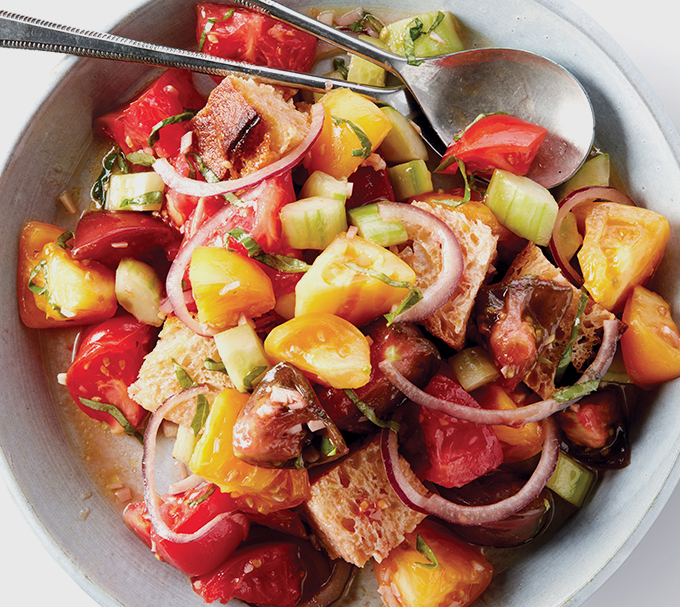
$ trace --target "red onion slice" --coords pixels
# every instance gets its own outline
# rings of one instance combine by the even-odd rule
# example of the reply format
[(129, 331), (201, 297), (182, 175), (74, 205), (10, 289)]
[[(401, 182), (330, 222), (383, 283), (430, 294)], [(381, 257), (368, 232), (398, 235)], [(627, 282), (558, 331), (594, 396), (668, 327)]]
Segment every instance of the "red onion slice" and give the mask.
[(144, 499), (151, 524), (155, 532), (163, 539), (175, 543), (189, 543), (200, 539), (226, 519), (232, 519), (247, 529), (249, 524), (247, 518), (240, 512), (221, 513), (215, 517), (194, 533), (178, 533), (169, 528), (162, 518), (160, 511), (160, 501), (156, 489), (154, 475), (156, 442), (158, 430), (166, 414), (174, 407), (207, 392), (210, 387), (203, 385), (188, 388), (170, 397), (159, 407), (151, 415), (145, 432), (142, 465), (142, 472), (144, 488)]
[(464, 261), (460, 245), (454, 233), (448, 225), (431, 213), (407, 203), (382, 202), (377, 204), (380, 217), (385, 220), (400, 220), (409, 233), (409, 225), (427, 229), (433, 238), (440, 246), (443, 266), (435, 281), (423, 291), (423, 299), (412, 307), (399, 315), (396, 319), (401, 322), (414, 322), (422, 320), (429, 316), (450, 300), (458, 285), (464, 268)]
[(249, 175), (238, 179), (209, 183), (182, 176), (166, 159), (158, 159), (153, 165), (154, 170), (168, 187), (182, 194), (197, 197), (209, 197), (250, 188), (269, 178), (276, 176), (290, 169), (299, 163), (315, 142), (321, 132), (325, 117), (324, 104), (314, 104), (311, 109), (311, 119), (309, 131), (300, 143), (286, 155), (269, 165)]
[[(471, 407), (463, 403), (453, 403), (428, 394), (413, 384), (400, 373), (389, 360), (384, 360), (379, 365), (392, 384), (400, 390), (407, 398), (427, 408), (442, 412), (461, 420), (490, 425), (508, 425), (515, 426), (542, 420), (580, 400), (580, 397), (567, 401), (560, 401), (549, 399), (534, 403), (512, 410), (491, 410)], [(575, 384), (597, 380), (602, 378), (611, 364), (615, 353), (618, 335), (618, 320), (608, 320), (603, 323), (604, 333), (602, 343), (595, 359)]]
[(392, 487), (403, 502), (410, 508), (455, 524), (471, 526), (488, 524), (502, 520), (519, 511), (539, 495), (554, 472), (559, 455), (559, 440), (556, 425), (553, 419), (549, 418), (542, 421), (544, 433), (544, 444), (539, 462), (531, 477), (518, 493), (496, 503), (479, 506), (465, 506), (451, 502), (436, 494), (423, 495), (407, 481), (403, 473), (399, 461), (397, 432), (384, 428), (381, 436), (381, 450), (386, 473)]
[(567, 214), (580, 204), (588, 202), (605, 201), (632, 206), (636, 205), (627, 195), (615, 188), (594, 186), (580, 189), (570, 193), (561, 201), (558, 212), (549, 247), (557, 264), (566, 276), (577, 285), (583, 284), (583, 279), (571, 264), (571, 260), (567, 258), (561, 236), (561, 226)]
[(332, 563), (332, 569), (330, 577), (316, 594), (306, 601), (297, 604), (296, 607), (329, 607), (345, 596), (356, 574), (356, 568), (351, 564), (342, 559), (338, 559)]

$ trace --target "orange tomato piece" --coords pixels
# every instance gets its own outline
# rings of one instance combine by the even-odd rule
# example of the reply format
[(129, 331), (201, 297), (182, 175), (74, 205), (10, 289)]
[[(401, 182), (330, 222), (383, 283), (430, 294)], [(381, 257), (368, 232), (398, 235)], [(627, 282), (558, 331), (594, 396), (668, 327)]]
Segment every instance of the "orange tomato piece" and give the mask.
[(594, 205), (586, 217), (583, 245), (577, 254), (584, 280), (584, 286), (596, 302), (613, 312), (619, 312), (633, 288), (637, 285), (642, 284), (650, 277), (660, 262), (670, 235), (669, 221), (659, 214), (643, 208), (614, 203), (604, 202)]
[(189, 462), (189, 468), (195, 474), (210, 482), (215, 483), (222, 491), (230, 493), (234, 497), (244, 501), (247, 507), (266, 513), (297, 506), (311, 496), (307, 470), (265, 468), (254, 466), (238, 459), (234, 453), (232, 442), (233, 427), (239, 413), (251, 395), (239, 393), (236, 389), (226, 389), (219, 394), (213, 403), (202, 434), (195, 447)]
[(359, 166), (367, 155), (376, 150), (391, 129), (391, 121), (375, 104), (363, 96), (346, 89), (334, 89), (323, 96), (321, 100), (326, 112), (326, 118), (322, 132), (307, 156), (304, 163), (310, 174), (317, 170), (322, 171), (337, 179), (349, 177)]
[(197, 247), (192, 254), (189, 276), (200, 322), (220, 331), (236, 326), (242, 313), (249, 319), (258, 317), (274, 308), (276, 302), (271, 281), (265, 272), (252, 260), (238, 253), (219, 247)]
[(628, 326), (620, 341), (622, 353), (627, 373), (635, 384), (645, 388), (680, 377), (680, 332), (671, 315), (670, 305), (659, 295), (641, 286), (636, 286), (625, 305), (622, 319)]
[[(398, 546), (391, 551), (387, 558), (375, 564), (380, 593), (390, 607), (448, 607), (452, 605), (466, 607), (479, 597), (489, 584), (492, 577), (492, 567), (484, 557), (479, 548), (473, 547), (454, 536), (444, 527), (426, 519)], [(437, 559), (438, 566), (433, 568), (422, 567), (430, 563), (417, 549), (417, 536), (422, 538)]]
[(352, 389), (361, 387), (367, 383), (371, 373), (370, 348), (366, 337), (351, 323), (335, 315), (326, 313), (308, 313), (296, 317), (272, 329), (264, 342), (265, 352), (273, 365), (283, 361), (293, 364), (312, 380), (325, 386), (342, 389)]
[(357, 236), (350, 238), (343, 234), (336, 238), (317, 258), (296, 286), (295, 316), (313, 312), (324, 312), (340, 316), (356, 326), (360, 326), (388, 312), (410, 294), (410, 288), (392, 286), (376, 277), (363, 273), (347, 264), (354, 264), (369, 271), (382, 273), (393, 281), (414, 284), (416, 275), (412, 268), (387, 249)]
[[(535, 455), (541, 451), (543, 443), (543, 434), (542, 427), (536, 422), (531, 422), (519, 427), (512, 427), (504, 425), (493, 425), (492, 427), (500, 442), (503, 453), (503, 462), (508, 463), (522, 461)], [(498, 384), (492, 384), (485, 389), (479, 401), (480, 405), (485, 409), (504, 410), (518, 409), (518, 405), (508, 393)]]

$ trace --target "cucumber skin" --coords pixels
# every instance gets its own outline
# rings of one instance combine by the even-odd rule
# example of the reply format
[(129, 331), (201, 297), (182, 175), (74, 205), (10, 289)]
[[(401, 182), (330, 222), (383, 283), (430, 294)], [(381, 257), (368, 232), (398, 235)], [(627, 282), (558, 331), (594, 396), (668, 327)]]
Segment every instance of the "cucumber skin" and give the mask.
[(262, 342), (250, 324), (243, 324), (219, 333), (214, 337), (217, 348), (228, 375), (237, 390), (242, 393), (249, 392), (243, 381), (249, 373), (257, 367), (266, 367), (258, 377), (263, 376), (269, 366)]
[(427, 148), (422, 138), (407, 118), (390, 106), (385, 106), (380, 109), (390, 120), (392, 124), (392, 128), (381, 144), (379, 152), (388, 163), (399, 164), (415, 160), (428, 160), (429, 156)]
[(414, 160), (409, 162), (400, 164), (393, 167), (388, 168), (388, 174), (394, 191), (395, 199), (403, 201), (417, 195), (432, 192), (434, 189), (431, 174), (423, 160)]
[(588, 496), (595, 482), (595, 473), (589, 470), (562, 452), (560, 452), (558, 462), (555, 470), (548, 482), (546, 486), (568, 502), (577, 507), (581, 507)]
[(154, 269), (150, 266), (136, 259), (124, 258), (117, 267), (115, 279), (115, 290), (118, 301), (122, 307), (140, 321), (153, 326), (160, 326), (164, 319), (159, 308), (162, 291), (162, 284)]
[(324, 250), (335, 238), (338, 234), (347, 230), (347, 222), (344, 202), (338, 199), (311, 197), (287, 204), (283, 208), (280, 214), (283, 232), (289, 245), (297, 249), (305, 249)]

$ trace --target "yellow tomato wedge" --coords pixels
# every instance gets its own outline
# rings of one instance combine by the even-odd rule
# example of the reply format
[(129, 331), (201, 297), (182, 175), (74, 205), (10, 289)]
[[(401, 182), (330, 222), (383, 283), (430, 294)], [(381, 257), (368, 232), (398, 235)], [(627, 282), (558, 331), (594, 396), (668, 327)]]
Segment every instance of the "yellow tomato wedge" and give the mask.
[(379, 274), (393, 283), (407, 283), (412, 286), (415, 281), (415, 273), (408, 265), (387, 249), (357, 236), (350, 238), (344, 233), (336, 238), (315, 260), (311, 268), (295, 286), (295, 316), (316, 312), (323, 312), (340, 316), (356, 326), (360, 326), (390, 311), (409, 295), (411, 288), (404, 286), (395, 286), (375, 276)]
[(323, 385), (341, 389), (352, 389), (361, 387), (367, 383), (371, 374), (370, 348), (366, 337), (351, 323), (337, 316), (326, 313), (308, 313), (294, 318), (272, 329), (264, 343), (265, 351), (271, 363), (288, 362), (295, 366), (314, 381)]
[(198, 321), (220, 331), (236, 326), (242, 313), (249, 319), (255, 318), (271, 310), (276, 303), (271, 281), (264, 271), (252, 260), (238, 253), (219, 247), (197, 247), (192, 254), (189, 275), (198, 312)]
[(233, 426), (240, 411), (246, 403), (250, 395), (240, 393), (234, 389), (226, 389), (220, 393), (213, 403), (202, 434), (193, 451), (188, 468), (195, 474), (209, 482), (215, 483), (222, 491), (232, 493), (236, 498), (243, 497), (249, 506), (265, 513), (296, 506), (310, 497), (310, 488), (307, 470), (265, 468), (257, 467), (242, 461), (235, 456), (232, 444)]
[(680, 333), (676, 324), (671, 317), (670, 305), (659, 295), (641, 286), (636, 286), (625, 305), (622, 319), (628, 326), (620, 339), (622, 353), (627, 373), (635, 384), (642, 387), (648, 387), (680, 377)]

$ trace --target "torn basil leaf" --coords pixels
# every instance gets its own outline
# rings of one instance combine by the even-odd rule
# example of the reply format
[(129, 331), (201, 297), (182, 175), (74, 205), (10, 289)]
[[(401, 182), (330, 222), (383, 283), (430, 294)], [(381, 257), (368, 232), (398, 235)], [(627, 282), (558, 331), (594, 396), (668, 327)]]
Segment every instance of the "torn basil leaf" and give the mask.
[(165, 192), (157, 191), (150, 191), (130, 199), (124, 199), (120, 204), (119, 208), (122, 209), (134, 205), (143, 207), (156, 205), (161, 203)]
[(400, 427), (399, 423), (392, 420), (384, 421), (379, 418), (371, 407), (360, 399), (352, 389), (344, 389), (343, 391), (359, 410), (371, 423), (381, 428), (388, 428), (397, 432), (399, 431)]
[(430, 562), (426, 563), (417, 562), (417, 564), (422, 567), (428, 569), (434, 569), (438, 567), (438, 561), (435, 555), (421, 536), (417, 534), (416, 548), (420, 554), (421, 554)]
[(349, 72), (344, 59), (343, 58), (335, 57), (332, 62), (333, 70), (338, 72), (342, 75), (345, 80), (347, 80)]
[(243, 379), (243, 384), (246, 389), (250, 391), (253, 389), (253, 382), (269, 368), (265, 366), (256, 366), (247, 373)]
[(182, 113), (164, 119), (154, 125), (147, 140), (149, 147), (153, 147), (157, 143), (160, 136), (159, 132), (163, 127), (174, 124), (177, 124), (191, 119), (195, 116), (196, 112), (191, 110), (189, 110)]
[[(197, 408), (191, 423), (192, 430), (196, 436), (204, 425), (207, 419), (209, 412), (209, 404), (204, 394), (199, 394), (196, 399)], [(182, 389), (187, 389), (197, 385), (195, 382), (183, 367), (172, 358), (172, 362), (176, 377)]]
[(72, 249), (72, 245), (68, 244), (70, 240), (74, 238), (74, 231), (69, 230), (62, 233), (58, 238), (56, 242), (57, 246), (63, 249)]
[(98, 178), (93, 185), (91, 189), (91, 197), (97, 204), (98, 208), (103, 209), (105, 201), (106, 189), (111, 176), (116, 169), (123, 174), (129, 172), (125, 156), (121, 151), (111, 151), (102, 161), (102, 170)]
[(282, 255), (273, 255), (265, 253), (259, 244), (251, 235), (241, 228), (235, 228), (226, 232), (227, 234), (244, 247), (248, 253), (249, 257), (278, 271), (293, 273), (299, 273), (306, 272), (311, 266), (305, 262), (296, 258)]
[(575, 384), (557, 391), (550, 397), (554, 400), (560, 403), (578, 399), (596, 391), (598, 388), (601, 380), (597, 379)]
[[(66, 318), (66, 317), (61, 311), (61, 307), (57, 304), (48, 288), (48, 279), (47, 260), (43, 260), (33, 269), (29, 276), (28, 285), (29, 290), (30, 290), (37, 295), (44, 296), (46, 300), (52, 309), (59, 313), (61, 317)], [(42, 272), (44, 284), (40, 285), (34, 281), (40, 273)]]
[(204, 361), (204, 368), (210, 371), (215, 371), (219, 372), (226, 373), (226, 368), (223, 362), (214, 360), (210, 358), (206, 358)]
[(209, 18), (201, 34), (198, 47), (198, 51), (202, 52), (204, 46), (207, 38), (207, 36), (212, 29), (215, 24), (225, 21), (231, 18), (235, 11), (235, 7), (226, 12), (225, 17), (219, 18)]
[(555, 383), (559, 382), (562, 378), (571, 361), (573, 352), (573, 345), (576, 341), (584, 312), (589, 298), (587, 293), (582, 292), (580, 297), (576, 315), (572, 324), (570, 338), (559, 360), (555, 374)]
[(354, 156), (361, 156), (364, 160), (368, 158), (372, 151), (372, 143), (361, 127), (349, 120), (348, 120), (334, 116), (332, 118), (334, 124), (338, 125), (345, 124), (352, 130), (359, 140), (361, 147), (360, 149), (352, 150), (351, 155)]
[(83, 397), (79, 397), (80, 402), (85, 407), (110, 414), (121, 426), (127, 435), (135, 437), (139, 442), (143, 444), (143, 438), (142, 434), (138, 432), (126, 418), (122, 412), (115, 405), (107, 403), (91, 400)]

